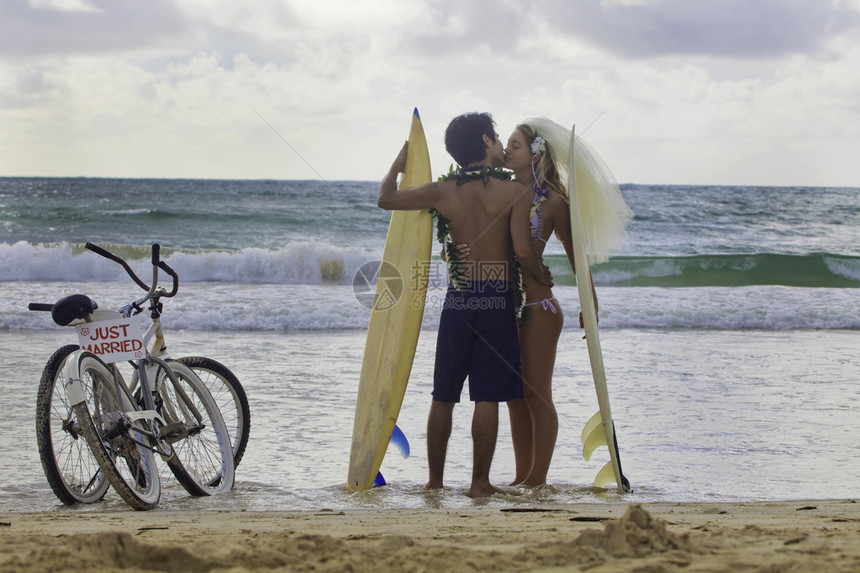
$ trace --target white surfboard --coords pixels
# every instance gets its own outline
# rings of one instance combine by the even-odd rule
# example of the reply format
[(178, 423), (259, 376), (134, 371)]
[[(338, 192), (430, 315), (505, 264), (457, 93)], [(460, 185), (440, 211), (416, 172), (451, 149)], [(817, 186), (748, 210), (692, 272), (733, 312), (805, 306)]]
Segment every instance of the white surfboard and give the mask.
[(583, 319), (589, 357), (599, 406), (599, 410), (586, 424), (582, 433), (583, 456), (588, 461), (595, 449), (604, 445), (608, 447), (610, 460), (599, 472), (594, 481), (594, 487), (604, 487), (612, 482), (616, 483), (618, 492), (623, 493), (631, 491), (629, 482), (622, 472), (613, 419), (611, 413), (610, 403), (599, 336), (595, 299), (591, 286), (591, 274), (588, 262), (584, 228), (580, 210), (576, 181), (575, 152), (575, 126), (571, 129), (569, 157), (569, 190), (571, 227), (575, 266), (575, 272)]

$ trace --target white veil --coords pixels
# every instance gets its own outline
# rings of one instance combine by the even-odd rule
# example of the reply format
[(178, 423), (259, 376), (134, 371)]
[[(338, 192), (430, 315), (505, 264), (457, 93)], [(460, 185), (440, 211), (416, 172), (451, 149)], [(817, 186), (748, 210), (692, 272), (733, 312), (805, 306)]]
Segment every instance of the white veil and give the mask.
[[(608, 167), (593, 148), (577, 135), (574, 156), (579, 205), (583, 220), (589, 264), (604, 262), (608, 260), (610, 253), (620, 250), (626, 236), (625, 227), (633, 219), (634, 213), (625, 202), (618, 186)], [(546, 142), (550, 154), (566, 191), (568, 188), (569, 176), (568, 167), (569, 155), (570, 129), (544, 117), (527, 119), (524, 123), (533, 128)]]

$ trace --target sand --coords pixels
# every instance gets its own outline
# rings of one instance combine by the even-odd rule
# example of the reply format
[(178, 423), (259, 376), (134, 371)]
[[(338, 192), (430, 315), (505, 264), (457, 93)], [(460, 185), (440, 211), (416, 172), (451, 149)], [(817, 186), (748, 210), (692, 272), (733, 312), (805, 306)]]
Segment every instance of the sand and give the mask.
[(94, 513), (66, 509), (37, 513), (0, 513), (0, 572), (105, 571), (235, 572), (252, 571), (570, 571), (654, 573), (676, 571), (846, 572), (860, 570), (860, 505), (853, 500), (729, 503), (586, 504), (503, 508), (476, 507), (462, 510), (369, 510), (298, 512), (167, 511)]

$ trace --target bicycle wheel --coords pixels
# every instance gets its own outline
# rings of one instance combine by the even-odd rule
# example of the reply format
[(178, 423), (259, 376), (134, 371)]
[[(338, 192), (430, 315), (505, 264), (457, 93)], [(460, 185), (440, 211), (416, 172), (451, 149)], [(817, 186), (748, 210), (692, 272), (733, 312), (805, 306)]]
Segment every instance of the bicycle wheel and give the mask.
[(157, 379), (157, 386), (161, 400), (159, 412), (167, 425), (162, 430), (162, 434), (173, 447), (174, 455), (166, 461), (177, 479), (191, 495), (210, 495), (231, 490), (234, 482), (234, 469), (233, 452), (229, 434), (218, 407), (211, 394), (193, 370), (178, 361), (171, 360), (167, 363), (177, 378), (174, 383), (162, 368)]
[(145, 424), (142, 420), (132, 421), (126, 413), (138, 409), (124, 392), (118, 394), (111, 371), (98, 357), (89, 352), (81, 352), (78, 356), (78, 372), (81, 386), (85, 396), (93, 396), (92, 401), (84, 401), (74, 406), (82, 431), (94, 456), (116, 492), (135, 510), (152, 510), (160, 500), (161, 487), (153, 451)]
[(102, 499), (110, 485), (86, 442), (73, 409), (69, 404), (62, 378), (62, 373), (67, 357), (80, 346), (72, 344), (59, 348), (49, 359), (42, 373), (37, 397), (36, 414), (36, 431), (38, 448), (44, 472), (51, 488), (60, 501), (67, 505), (96, 502)]
[(248, 441), (251, 423), (250, 410), (247, 396), (240, 382), (231, 370), (216, 360), (198, 356), (189, 356), (175, 359), (194, 371), (208, 389), (217, 403), (231, 438), (234, 455), (234, 465), (238, 466), (244, 454)]

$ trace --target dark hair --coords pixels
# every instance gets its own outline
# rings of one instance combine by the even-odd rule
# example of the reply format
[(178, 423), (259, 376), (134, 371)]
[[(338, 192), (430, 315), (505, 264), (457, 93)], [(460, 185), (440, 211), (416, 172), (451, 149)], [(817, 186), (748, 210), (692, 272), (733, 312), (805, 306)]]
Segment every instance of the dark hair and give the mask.
[(496, 138), (494, 122), (490, 113), (471, 112), (455, 117), (448, 125), (445, 135), (445, 143), (447, 151), (459, 165), (463, 167), (482, 160), (486, 153), (482, 135), (486, 134), (494, 143)]

